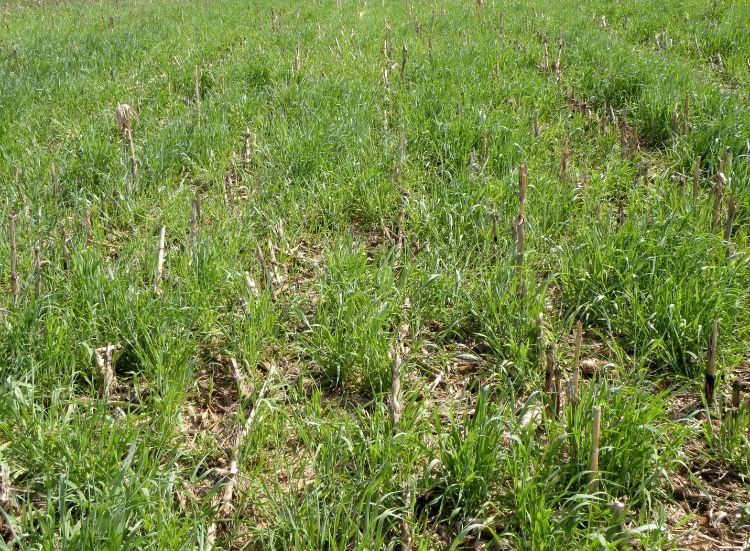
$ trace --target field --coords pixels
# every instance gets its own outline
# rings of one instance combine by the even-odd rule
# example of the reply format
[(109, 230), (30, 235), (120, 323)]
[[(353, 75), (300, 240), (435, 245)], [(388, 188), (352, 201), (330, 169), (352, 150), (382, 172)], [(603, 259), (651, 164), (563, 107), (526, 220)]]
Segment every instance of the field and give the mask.
[(744, 549), (750, 546), (750, 0), (610, 1), (434, 0), (430, 1), (135, 0), (0, 2), (0, 549)]

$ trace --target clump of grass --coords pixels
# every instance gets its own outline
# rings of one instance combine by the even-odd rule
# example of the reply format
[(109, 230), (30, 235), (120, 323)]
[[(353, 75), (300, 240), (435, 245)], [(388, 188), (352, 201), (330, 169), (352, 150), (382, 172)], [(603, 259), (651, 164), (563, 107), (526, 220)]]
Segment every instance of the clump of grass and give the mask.
[(318, 298), (314, 317), (310, 322), (308, 340), (312, 361), (319, 367), (324, 383), (335, 387), (352, 386), (368, 392), (380, 393), (390, 385), (390, 362), (388, 353), (394, 332), (393, 325), (398, 306), (389, 253), (377, 252), (374, 259), (368, 259), (368, 254), (362, 245), (344, 240), (334, 245), (326, 259), (326, 268), (317, 286)]
[[(523, 1), (389, 5), (326, 1), (295, 5), (272, 0), (248, 26), (246, 3), (234, 0), (176, 5), (155, 1), (98, 6), (27, 2), (5, 7), (0, 73), (0, 216), (13, 216), (15, 240), (0, 238), (0, 536), (14, 549), (89, 548), (187, 549), (237, 546), (262, 549), (436, 549), (491, 545), (523, 549), (669, 548), (680, 534), (664, 474), (702, 464), (747, 472), (746, 414), (742, 408), (695, 429), (695, 420), (669, 420), (674, 376), (700, 381), (713, 321), (722, 328), (715, 348), (716, 402), (722, 409), (721, 382), (745, 353), (748, 330), (748, 159), (747, 60), (750, 54), (744, 5), (586, 0), (576, 7), (544, 0), (531, 9)], [(734, 494), (726, 500), (728, 534), (746, 531), (747, 509)], [(560, 398), (571, 359), (602, 370), (581, 370), (573, 406)], [(125, 100), (139, 113), (124, 141), (111, 108)], [(590, 473), (592, 411), (602, 412), (598, 466)], [(528, 165), (528, 189), (519, 197), (518, 164)], [(582, 322), (574, 352), (567, 333), (574, 319)], [(698, 158), (692, 197), (684, 190)], [(407, 323), (410, 343), (400, 342), (398, 332)], [(698, 401), (699, 383), (686, 389)]]
[[(621, 228), (614, 230), (596, 230), (587, 232), (580, 246), (571, 250), (562, 260), (561, 285), (564, 306), (568, 312), (583, 317), (588, 323), (617, 336), (630, 351), (648, 351), (655, 365), (667, 365), (686, 375), (699, 376), (701, 372), (700, 358), (704, 352), (713, 321), (719, 319), (729, 335), (746, 330), (747, 321), (743, 305), (747, 291), (743, 282), (750, 267), (744, 254), (726, 258), (718, 235), (710, 235), (702, 228), (694, 229), (695, 213), (659, 212), (657, 207), (650, 218), (629, 218)], [(732, 350), (731, 343), (725, 343), (725, 350)]]
[(452, 523), (470, 518), (483, 518), (492, 512), (491, 496), (496, 492), (498, 483), (502, 480), (505, 457), (502, 445), (505, 435), (505, 420), (507, 415), (503, 408), (489, 402), (489, 389), (483, 389), (478, 395), (473, 411), (451, 409), (448, 413), (447, 424), (445, 428), (436, 410), (433, 416), (434, 429), (438, 437), (436, 461), (428, 466), (426, 486), (430, 489), (426, 506), (432, 509), (441, 521)]

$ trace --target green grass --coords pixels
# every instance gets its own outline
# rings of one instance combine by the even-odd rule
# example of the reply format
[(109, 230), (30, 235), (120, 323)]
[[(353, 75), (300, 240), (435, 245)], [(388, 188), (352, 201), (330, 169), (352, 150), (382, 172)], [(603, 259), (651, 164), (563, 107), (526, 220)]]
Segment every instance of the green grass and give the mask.
[[(680, 548), (704, 511), (678, 497), (691, 492), (727, 496), (725, 543), (740, 546), (750, 538), (747, 481), (750, 472), (749, 411), (728, 414), (729, 385), (749, 372), (741, 366), (750, 340), (750, 185), (747, 0), (704, 0), (563, 3), (498, 0), (387, 4), (351, 0), (218, 2), (123, 1), (93, 5), (71, 2), (0, 4), (0, 221), (0, 474), (0, 548), (21, 549), (394, 549), (490, 548), (551, 549)], [(559, 420), (544, 414), (544, 348), (548, 343), (565, 380), (573, 373), (572, 327), (580, 319), (586, 332), (581, 358), (595, 361), (599, 372), (582, 383), (579, 406), (563, 404)], [(719, 320), (717, 409), (692, 411), (683, 402), (700, 402), (710, 329)], [(519, 210), (519, 164), (528, 166), (523, 264), (517, 264), (510, 227)], [(139, 173), (136, 180), (113, 114), (119, 102), (137, 108), (132, 131)], [(389, 410), (394, 354), (402, 338), (402, 414), (395, 425)], [(593, 406), (603, 410), (597, 487), (588, 481)], [(96, 349), (113, 343), (116, 386), (107, 398)], [(728, 151), (720, 225), (712, 228), (714, 176)], [(7, 219), (15, 214), (19, 295), (13, 298)], [(560, 83), (541, 67), (545, 39), (553, 62), (562, 39)], [(220, 509), (233, 455), (240, 465), (232, 503)], [(155, 286), (160, 226), (166, 226), (164, 270)], [(725, 237), (726, 201), (733, 195), (739, 204), (731, 233)], [(236, 450), (230, 442), (254, 410), (252, 426)], [(200, 200), (200, 220), (191, 239), (191, 202)], [(701, 156), (698, 197), (692, 195), (693, 164)], [(564, 174), (560, 170), (563, 139), (571, 151)], [(689, 98), (689, 134), (682, 133), (685, 97)], [(612, 512), (615, 499), (626, 505), (621, 519)], [(233, 364), (247, 383), (239, 392)], [(201, 106), (194, 99), (196, 65)]]

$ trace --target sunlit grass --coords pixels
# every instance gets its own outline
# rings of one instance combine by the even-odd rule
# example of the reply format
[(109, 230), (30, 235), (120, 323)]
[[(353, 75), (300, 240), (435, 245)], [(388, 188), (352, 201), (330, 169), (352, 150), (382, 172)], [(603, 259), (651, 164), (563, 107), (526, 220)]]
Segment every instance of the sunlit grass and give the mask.
[[(750, 50), (742, 3), (684, 1), (666, 6), (649, 0), (619, 4), (589, 0), (574, 7), (544, 0), (532, 6), (519, 0), (446, 1), (397, 5), (347, 0), (293, 4), (276, 1), (194, 3), (153, 0), (90, 4), (78, 1), (0, 6), (0, 221), (15, 215), (18, 298), (11, 293), (10, 239), (0, 242), (0, 535), (11, 549), (334, 549), (457, 548), (478, 542), (514, 549), (602, 549), (630, 543), (651, 549), (679, 547), (673, 509), (675, 476), (696, 485), (695, 465), (722, 469), (741, 479), (749, 475), (748, 411), (725, 414), (729, 384), (746, 354), (749, 331), (748, 199), (750, 111), (747, 107)], [(578, 319), (586, 330), (582, 355), (596, 371), (584, 373), (577, 407), (563, 399), (558, 419), (544, 413), (545, 359), (560, 365), (562, 395), (573, 368), (572, 326)], [(719, 320), (717, 411), (686, 411), (675, 396), (687, 393), (700, 404), (710, 329)], [(132, 179), (129, 153), (113, 117), (119, 102), (135, 108), (132, 133), (139, 177)], [(519, 215), (519, 164), (528, 166), (522, 263), (510, 227)], [(593, 406), (603, 414), (598, 474), (588, 472)], [(742, 494), (726, 505), (738, 537), (748, 538)], [(115, 388), (105, 396), (101, 348), (112, 343)], [(546, 39), (551, 66), (558, 55), (556, 39), (562, 39), (559, 79), (542, 67)], [(394, 365), (400, 365), (402, 395), (397, 416), (391, 394)], [(166, 236), (163, 272), (157, 285), (155, 269), (161, 226)], [(715, 203), (716, 173), (723, 166), (723, 200)], [(726, 223), (729, 197), (739, 205), (731, 227)], [(656, 48), (655, 35), (666, 31), (672, 46)], [(693, 165), (700, 155), (699, 180), (693, 197)], [(232, 441), (254, 413), (242, 443)], [(234, 475), (232, 502), (220, 502)], [(192, 201), (201, 211), (191, 235)]]

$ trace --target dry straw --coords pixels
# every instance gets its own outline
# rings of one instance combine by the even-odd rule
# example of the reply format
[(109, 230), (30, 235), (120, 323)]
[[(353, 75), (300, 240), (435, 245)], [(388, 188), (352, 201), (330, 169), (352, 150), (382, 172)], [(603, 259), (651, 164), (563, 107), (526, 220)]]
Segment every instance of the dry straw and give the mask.
[(406, 130), (402, 127), (400, 132), (399, 149), (399, 159), (398, 164), (396, 168), (396, 175), (399, 176), (401, 175), (406, 158), (406, 151), (407, 143)]
[(544, 389), (546, 400), (546, 411), (549, 418), (555, 417), (556, 413), (556, 405), (558, 401), (555, 391), (556, 391), (555, 382), (555, 372), (554, 345), (551, 343), (546, 346), (545, 353), (546, 360), (545, 379), (545, 385)]
[(157, 294), (161, 292), (160, 286), (163, 273), (165, 250), (165, 236), (166, 228), (163, 224), (160, 228), (155, 272), (154, 283), (154, 290)]
[(274, 244), (270, 238), (269, 238), (267, 243), (268, 247), (270, 264), (275, 288), (281, 289), (283, 286), (283, 279), (279, 271), (280, 264), (277, 260), (275, 252), (276, 248)]
[(711, 227), (713, 232), (719, 228), (720, 223), (724, 192), (724, 187), (723, 183), (725, 179), (723, 172), (719, 172), (715, 178), (716, 183), (712, 191), (714, 195), (714, 200), (712, 220)]
[(715, 368), (718, 339), (720, 325), (717, 319), (713, 323), (712, 331), (710, 335), (706, 359), (705, 378), (705, 400), (708, 407), (713, 407), (714, 403), (715, 377)]
[(50, 176), (52, 188), (53, 197), (54, 197), (56, 201), (60, 194), (60, 190), (57, 172), (56, 166), (53, 161), (50, 166)]
[(409, 330), (408, 325), (403, 325), (400, 329), (396, 342), (392, 345), (391, 352), (392, 381), (389, 399), (389, 407), (391, 419), (394, 427), (399, 423), (403, 406), (401, 398), (401, 373), (402, 359), (405, 352), (405, 341), (408, 336)]
[(558, 362), (555, 367), (554, 378), (555, 376), (555, 393), (554, 397), (555, 411), (555, 417), (559, 419), (562, 405), (562, 370)]
[(558, 45), (557, 56), (553, 65), (553, 72), (556, 83), (560, 83), (562, 75), (561, 60), (561, 55), (563, 48), (563, 40), (558, 38), (557, 47)]
[(275, 299), (278, 295), (278, 291), (274, 284), (274, 277), (267, 263), (264, 255), (259, 243), (256, 242), (256, 255), (259, 262), (261, 266), (263, 271), (265, 284), (266, 288), (271, 290), (272, 295)]
[(472, 149), (469, 155), (469, 164), (468, 162), (470, 176), (473, 176), (479, 173), (480, 169), (478, 162), (476, 151)]
[(402, 60), (400, 74), (400, 79), (403, 81), (405, 77), (406, 71), (408, 52), (407, 44), (406, 46), (404, 43), (402, 50)]
[(561, 147), (560, 162), (559, 167), (558, 174), (560, 178), (564, 178), (566, 176), (570, 154), (571, 153), (568, 140), (567, 134), (563, 131), (561, 138)]
[(63, 261), (63, 269), (66, 270), (70, 267), (70, 252), (68, 246), (68, 239), (66, 231), (63, 226), (60, 230), (60, 234), (62, 247)]
[[(520, 276), (524, 261), (525, 231), (525, 203), (528, 184), (528, 176), (526, 164), (521, 164), (519, 168), (519, 209), (517, 217), (514, 218), (511, 225), (513, 242), (515, 247), (515, 254), (514, 261), (516, 269), (516, 275)], [(522, 295), (525, 293), (525, 286), (519, 277), (518, 286), (518, 293)]]
[[(269, 383), (275, 374), (276, 366), (272, 363), (268, 372), (267, 377), (259, 391), (254, 403), (241, 428), (235, 433), (230, 447), (227, 451), (230, 457), (230, 461), (222, 491), (216, 494), (214, 501), (216, 509), (216, 515), (228, 516), (232, 510), (235, 489), (239, 473), (241, 449), (245, 440), (255, 425), (260, 404), (264, 399), (269, 387)], [(232, 370), (238, 389), (238, 393), (240, 397), (250, 393), (250, 388), (235, 359), (231, 358)], [(207, 529), (206, 540), (206, 547), (209, 551), (214, 549), (218, 526), (216, 518)]]
[(580, 365), (580, 354), (582, 342), (582, 322), (577, 319), (575, 326), (575, 341), (574, 356), (572, 376), (572, 384), (573, 388), (572, 397), (574, 403), (577, 403), (579, 396)]
[(107, 400), (111, 399), (111, 395), (117, 384), (116, 377), (113, 367), (113, 353), (120, 346), (110, 343), (95, 350), (96, 360), (103, 379), (102, 395)]
[(16, 218), (14, 214), (10, 214), (8, 217), (10, 249), (10, 281), (12, 297), (15, 302), (18, 298), (19, 290), (18, 286), (17, 263), (17, 254), (16, 237), (15, 220)]
[(200, 215), (200, 199), (197, 194), (191, 201), (190, 228), (190, 238), (191, 246), (195, 247), (197, 239), (197, 234)]
[(693, 200), (697, 201), (699, 195), (700, 189), (701, 163), (702, 159), (699, 155), (695, 160), (693, 170), (693, 187), (692, 185)]
[(138, 166), (135, 154), (132, 132), (132, 120), (136, 112), (127, 104), (118, 104), (115, 111), (115, 116), (117, 125), (128, 148), (132, 180), (137, 179)]
[(487, 163), (488, 159), (487, 154), (488, 156), (488, 130), (485, 128), (483, 132), (482, 143), (481, 163), (484, 167)]
[(254, 150), (255, 135), (251, 132), (249, 128), (246, 128), (244, 135), (244, 145), (243, 150), (242, 161), (245, 165), (249, 165), (251, 163)]
[(406, 211), (406, 207), (409, 195), (407, 191), (404, 191), (399, 199), (399, 209), (397, 223), (397, 237), (396, 258), (400, 258), (402, 255), (406, 255), (408, 251), (407, 247), (406, 226), (405, 221)]
[(194, 102), (197, 112), (200, 113), (201, 105), (200, 82), (200, 67), (196, 64), (194, 71)]
[(41, 296), (41, 286), (42, 268), (42, 264), (40, 250), (37, 245), (34, 249), (34, 268), (35, 290), (35, 298), (38, 300)]
[(589, 486), (591, 492), (596, 492), (598, 485), (599, 455), (600, 434), (601, 426), (601, 406), (594, 406), (593, 409), (592, 432), (592, 440), (589, 464)]
[(724, 240), (729, 241), (732, 234), (734, 218), (736, 214), (737, 206), (737, 201), (735, 196), (730, 196), (727, 202), (727, 218), (725, 223), (724, 234)]

